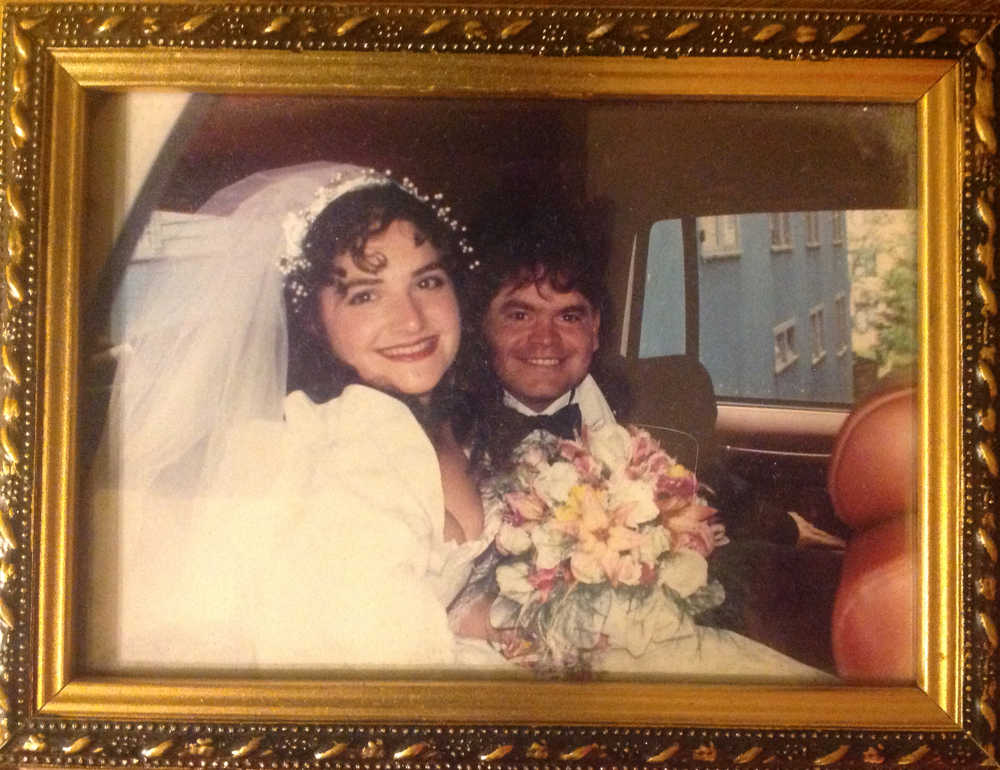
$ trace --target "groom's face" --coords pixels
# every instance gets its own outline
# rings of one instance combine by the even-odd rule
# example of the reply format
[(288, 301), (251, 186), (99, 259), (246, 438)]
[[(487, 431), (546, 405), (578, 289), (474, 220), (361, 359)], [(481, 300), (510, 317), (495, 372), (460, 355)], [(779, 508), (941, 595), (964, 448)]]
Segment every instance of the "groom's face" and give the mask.
[(575, 290), (564, 292), (556, 291), (548, 281), (520, 285), (516, 282), (505, 284), (489, 304), (484, 327), (484, 334), (491, 351), (493, 369), (506, 390), (528, 407), (540, 411), (582, 381), (589, 371), (593, 355), (598, 346), (599, 313), (581, 293)]

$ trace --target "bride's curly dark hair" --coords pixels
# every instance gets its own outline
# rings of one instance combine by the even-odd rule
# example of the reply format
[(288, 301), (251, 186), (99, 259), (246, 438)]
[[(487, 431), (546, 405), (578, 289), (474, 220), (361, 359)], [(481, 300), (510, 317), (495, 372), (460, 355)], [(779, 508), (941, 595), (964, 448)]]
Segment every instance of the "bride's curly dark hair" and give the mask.
[[(397, 185), (392, 183), (365, 187), (337, 197), (315, 219), (308, 230), (302, 245), (303, 260), (284, 278), (284, 294), (289, 340), (287, 391), (302, 390), (315, 402), (322, 403), (337, 397), (347, 385), (363, 382), (356, 370), (335, 356), (322, 329), (318, 297), (321, 288), (336, 284), (332, 261), (337, 256), (347, 253), (360, 270), (376, 275), (386, 264), (384, 257), (364, 253), (368, 240), (386, 230), (395, 221), (406, 221), (415, 226), (418, 245), (428, 241), (439, 251), (441, 264), (452, 280), (462, 316), (466, 317), (465, 266), (456, 234), (448, 224), (440, 219), (431, 205), (418, 199)], [(430, 410), (417, 405), (416, 399), (397, 393), (391, 394), (407, 403), (421, 421), (436, 422), (441, 413), (453, 409), (450, 371), (432, 394)]]

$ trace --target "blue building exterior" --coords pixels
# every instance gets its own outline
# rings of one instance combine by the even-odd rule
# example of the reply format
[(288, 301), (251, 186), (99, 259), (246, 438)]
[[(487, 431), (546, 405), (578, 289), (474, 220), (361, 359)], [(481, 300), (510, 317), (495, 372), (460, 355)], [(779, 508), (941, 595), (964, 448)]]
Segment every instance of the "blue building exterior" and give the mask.
[[(711, 374), (718, 397), (737, 399), (850, 403), (854, 396), (846, 226), (844, 212), (762, 213), (697, 218), (699, 357)], [(666, 220), (655, 224), (650, 234), (639, 349), (642, 358), (682, 352), (677, 328), (683, 329), (683, 288), (677, 289), (684, 265), (680, 221)]]

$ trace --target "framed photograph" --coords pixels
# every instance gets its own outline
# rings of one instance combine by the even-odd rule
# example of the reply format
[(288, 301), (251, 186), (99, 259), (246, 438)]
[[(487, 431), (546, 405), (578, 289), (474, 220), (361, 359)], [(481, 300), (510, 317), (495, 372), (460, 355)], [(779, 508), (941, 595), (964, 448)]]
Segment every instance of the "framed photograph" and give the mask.
[[(995, 764), (997, 735), (996, 350), (996, 4), (919, 1), (904, 7), (679, 6), (281, 5), (28, 3), (2, 6), (4, 277), (0, 513), (0, 762), (13, 766), (254, 767), (681, 767)], [(557, 398), (505, 380), (502, 321), (522, 321), (542, 307), (490, 260), (533, 228), (541, 213), (574, 217), (558, 236), (587, 266), (554, 317), (587, 342), (586, 363), (566, 388), (588, 427), (586, 381), (635, 443), (655, 438), (679, 477), (701, 479), (633, 528), (647, 536), (654, 520), (675, 538), (642, 567), (627, 560), (650, 545), (608, 545), (639, 504), (623, 505), (576, 514), (551, 474), (526, 491), (548, 502), (579, 550), (545, 570), (520, 558), (544, 550), (531, 511), (511, 503), (509, 482), (477, 475), (489, 522), (492, 501), (513, 507), (469, 536), (447, 468), (477, 463), (477, 435), (495, 469), (494, 428), (480, 409), (464, 434), (458, 416), (428, 423), (441, 374), (459, 392), (479, 392), (459, 345), (472, 345), (507, 396), (540, 412)], [(411, 213), (366, 229), (356, 251), (337, 245), (321, 280), (303, 266), (325, 213), (357, 190), (399, 189)], [(572, 617), (578, 643), (568, 662), (516, 624), (503, 626), (497, 606), (525, 587), (543, 605), (562, 589), (602, 623)], [(355, 379), (332, 395), (292, 387), (297, 329), (347, 365)], [(364, 331), (402, 312), (432, 330), (371, 345), (417, 383), (353, 357)], [(278, 411), (262, 433), (257, 411), (233, 412), (272, 360), (279, 362)], [(277, 349), (265, 326), (262, 360), (226, 324), (246, 295), (250, 313), (238, 329), (257, 333), (275, 307)], [(461, 641), (478, 584), (492, 603), (490, 640)], [(443, 575), (461, 552), (464, 572), (431, 587), (400, 576), (432, 563)], [(419, 252), (431, 255), (405, 277), (407, 312), (392, 304), (393, 275)], [(632, 598), (627, 613), (596, 609), (602, 583)], [(571, 355), (537, 346), (530, 365), (561, 369)], [(426, 552), (413, 513), (431, 511)], [(462, 287), (493, 286), (463, 305)], [(654, 611), (634, 598), (667, 596)], [(327, 510), (360, 511), (338, 523)]]

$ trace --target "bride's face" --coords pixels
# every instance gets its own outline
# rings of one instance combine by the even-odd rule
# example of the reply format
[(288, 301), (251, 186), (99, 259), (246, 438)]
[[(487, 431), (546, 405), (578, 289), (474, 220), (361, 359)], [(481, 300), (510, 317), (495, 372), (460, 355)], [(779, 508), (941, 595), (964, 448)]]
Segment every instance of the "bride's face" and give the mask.
[(361, 271), (349, 254), (336, 255), (333, 260), (335, 284), (321, 289), (318, 295), (320, 321), (334, 355), (354, 368), (364, 382), (379, 388), (427, 398), (454, 360), (458, 350), (461, 331), (458, 304), (452, 281), (440, 262), (438, 250), (419, 234), (411, 222), (396, 220), (380, 233), (369, 238), (365, 248), (366, 263), (385, 265), (376, 272)]

